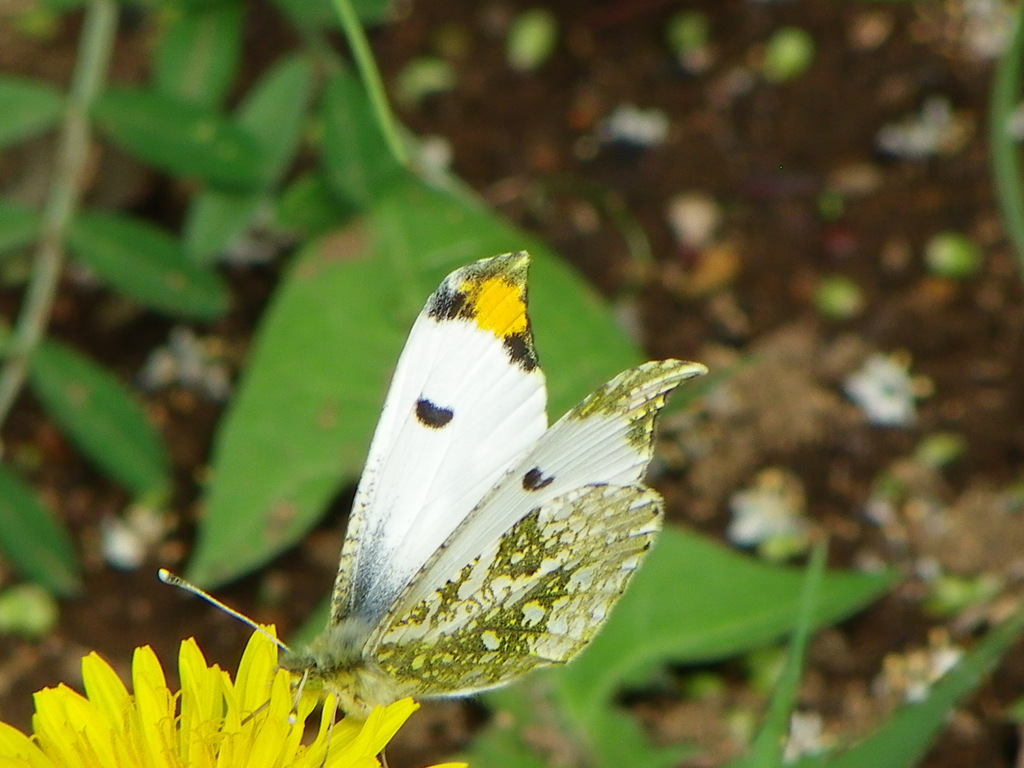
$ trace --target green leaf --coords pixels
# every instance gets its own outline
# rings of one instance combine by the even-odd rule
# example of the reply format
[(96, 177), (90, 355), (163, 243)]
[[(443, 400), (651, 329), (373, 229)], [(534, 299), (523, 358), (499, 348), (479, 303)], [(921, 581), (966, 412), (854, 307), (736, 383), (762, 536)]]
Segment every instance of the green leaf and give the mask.
[(552, 412), (559, 414), (600, 383), (637, 361), (637, 355), (600, 300), (544, 246), (466, 199), (410, 181), (345, 230), (334, 233), (300, 253), (276, 294), (254, 344), (248, 371), (214, 441), (213, 472), (190, 578), (206, 585), (222, 583), (254, 569), (299, 539), (314, 524), (341, 483), (357, 476), (382, 405), (384, 391), (407, 333), (426, 300), (447, 271), (478, 258), (524, 247), (532, 252), (531, 305), (539, 353), (546, 366)]
[(734, 768), (770, 768), (784, 764), (784, 749), (790, 730), (790, 724), (797, 700), (802, 671), (813, 622), (813, 612), (819, 598), (822, 578), (825, 571), (826, 547), (820, 543), (813, 551), (805, 578), (793, 636), (790, 643), (785, 666), (773, 692), (768, 711), (747, 756), (729, 764)]
[(233, 243), (246, 232), (259, 214), (261, 207), (267, 203), (264, 193), (234, 193), (209, 190), (195, 195), (190, 203), (184, 224), (183, 238), (186, 257), (190, 262), (201, 265), (209, 265), (228, 250)]
[(360, 80), (350, 72), (335, 72), (328, 80), (322, 96), (321, 113), (324, 134), (322, 152), (327, 180), (338, 195), (362, 208), (385, 195), (394, 187), (407, 181), (407, 172), (393, 157), (378, 127), (367, 95)]
[[(664, 768), (678, 763), (679, 756), (648, 745), (626, 716), (613, 708), (614, 694), (626, 686), (644, 684), (665, 663), (690, 664), (730, 657), (774, 642), (801, 624), (822, 627), (849, 616), (891, 588), (896, 574), (826, 573), (821, 580), (809, 620), (800, 618), (807, 575), (799, 569), (770, 565), (735, 552), (681, 529), (667, 528), (590, 647), (569, 665), (544, 669), (511, 688), (486, 695), (487, 704), (501, 713), (474, 744), (469, 759), (471, 766), (531, 766), (525, 731), (555, 724), (557, 733), (593, 766), (641, 765)], [(518, 753), (504, 753), (501, 764), (484, 756), (500, 754), (493, 739), (506, 746), (519, 743)], [(623, 762), (623, 744), (632, 744), (633, 759)]]
[(201, 193), (195, 197), (187, 215), (185, 226), (185, 246), (190, 258), (195, 261), (207, 262), (227, 248), (231, 242), (246, 231), (260, 207), (266, 203), (266, 190), (278, 184), (294, 160), (306, 121), (314, 74), (308, 60), (300, 56), (289, 56), (282, 59), (258, 81), (238, 110), (235, 121), (256, 139), (262, 151), (262, 161), (258, 170), (263, 190), (255, 193), (234, 193), (211, 190)]
[[(550, 682), (544, 675), (531, 675), (518, 684), (487, 694), (487, 704), (494, 716), (472, 744), (468, 756), (459, 756), (473, 768), (549, 768), (553, 765), (565, 764), (579, 767), (605, 765), (624, 768), (668, 768), (696, 755), (698, 750), (687, 745), (653, 746), (633, 718), (611, 706), (601, 710), (599, 722), (587, 741), (581, 738), (554, 702)], [(538, 751), (538, 744), (544, 744), (545, 754)]]
[(108, 475), (123, 485), (138, 497), (160, 498), (170, 486), (170, 469), (164, 445), (131, 393), (108, 371), (80, 354), (54, 341), (45, 341), (31, 353), (29, 377), (33, 392), (56, 422), (86, 456)]
[(992, 631), (951, 670), (930, 687), (926, 700), (904, 706), (891, 716), (873, 733), (851, 748), (803, 759), (790, 764), (794, 768), (908, 768), (919, 763), (948, 719), (952, 710), (978, 687), (999, 661), (1020, 639), (1024, 631), (1024, 611), (1019, 611)]
[(265, 187), (276, 184), (290, 167), (300, 143), (307, 116), (314, 76), (309, 58), (301, 55), (283, 56), (254, 86), (240, 106), (236, 115), (236, 122), (257, 140), (263, 152), (258, 171)]
[(93, 115), (98, 125), (108, 138), (130, 153), (172, 174), (200, 179), (216, 187), (237, 190), (253, 190), (261, 185), (260, 171), (263, 161), (258, 143), (249, 133), (220, 114), (196, 104), (154, 91), (112, 89), (100, 95), (94, 106)]
[(16, 570), (26, 578), (39, 583), (56, 593), (66, 595), (75, 593), (80, 588), (80, 573), (72, 542), (67, 532), (41, 503), (34, 492), (8, 466), (0, 464), (0, 549)]
[[(683, 535), (673, 529), (664, 532), (613, 615), (613, 619), (574, 663), (558, 671), (563, 678), (566, 705), (583, 710), (606, 699), (620, 686), (642, 682), (666, 659), (689, 663), (709, 661), (732, 656), (783, 636), (793, 628), (805, 574), (798, 569), (780, 568), (739, 554), (697, 536)], [(815, 627), (829, 624), (876, 598), (893, 584), (893, 574), (838, 573), (826, 576), (814, 614)], [(671, 601), (665, 599), (666, 584), (682, 585)]]
[(220, 105), (235, 79), (240, 58), (244, 17), (242, 4), (238, 2), (221, 2), (178, 9), (178, 14), (164, 28), (154, 56), (154, 83), (161, 92), (211, 109)]
[[(311, 30), (326, 28), (334, 29), (340, 27), (339, 22), (331, 0), (273, 0), (274, 4), (299, 28)], [(391, 0), (352, 0), (352, 4), (359, 18), (366, 24), (374, 24), (384, 22), (390, 15)]]
[(0, 114), (4, 115), (0, 123), (0, 148), (15, 144), (53, 127), (58, 121), (62, 113), (64, 102), (63, 94), (48, 84), (39, 81), (9, 76), (0, 76)]
[(182, 318), (208, 320), (221, 316), (229, 305), (229, 295), (225, 285), (218, 275), (188, 260), (176, 240), (165, 232), (141, 220), (106, 212), (81, 212), (73, 219), (67, 234), (67, 245), (81, 260), (105, 282), (124, 294), (149, 307)]
[(0, 200), (0, 254), (29, 247), (35, 242), (38, 236), (41, 217), (39, 213), (30, 207), (4, 200)]
[(331, 229), (339, 226), (358, 212), (354, 207), (346, 204), (334, 193), (322, 172), (314, 171), (301, 175), (289, 184), (282, 192), (277, 202), (275, 217), (277, 225), (288, 232), (303, 238), (320, 235)]
[[(493, 715), (489, 723), (475, 738), (467, 755), (460, 755), (459, 759), (477, 768), (551, 768), (552, 761), (535, 750), (525, 735), (524, 723), (544, 727), (543, 734), (554, 737), (553, 751), (558, 753), (561, 746), (566, 747), (565, 753), (574, 755), (573, 764), (578, 765), (582, 762), (567, 725), (558, 719), (551, 700), (549, 689), (532, 676), (513, 686), (488, 693), (488, 706)], [(536, 713), (543, 713), (539, 718)]]

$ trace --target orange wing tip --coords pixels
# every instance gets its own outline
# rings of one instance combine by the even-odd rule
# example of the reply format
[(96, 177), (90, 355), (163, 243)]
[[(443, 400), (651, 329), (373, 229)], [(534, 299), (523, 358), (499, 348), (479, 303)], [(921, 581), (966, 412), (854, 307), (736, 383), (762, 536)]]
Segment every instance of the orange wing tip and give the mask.
[(509, 281), (507, 276), (499, 274), (474, 283), (467, 281), (463, 287), (469, 298), (472, 306), (471, 313), (474, 321), (481, 329), (486, 330), (503, 339), (514, 334), (524, 333), (528, 327), (526, 288), (525, 283)]
[(527, 309), (527, 277), (530, 258), (526, 252), (505, 254), (473, 263), (450, 274), (428, 301), (426, 313), (438, 321), (462, 320), (469, 321), (502, 341), (512, 361), (529, 372), (538, 366)]

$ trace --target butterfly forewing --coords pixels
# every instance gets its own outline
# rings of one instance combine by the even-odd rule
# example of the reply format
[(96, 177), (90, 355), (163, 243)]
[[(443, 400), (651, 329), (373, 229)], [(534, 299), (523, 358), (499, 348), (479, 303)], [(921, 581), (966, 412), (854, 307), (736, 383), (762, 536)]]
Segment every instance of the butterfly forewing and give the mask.
[(373, 627), (405, 586), (512, 463), (534, 443), (546, 428), (544, 377), (536, 361), (526, 307), (526, 254), (508, 254), (469, 265), (449, 275), (429, 300), (414, 325), (397, 366), (356, 495), (344, 545), (332, 605), (332, 626), (351, 614)]

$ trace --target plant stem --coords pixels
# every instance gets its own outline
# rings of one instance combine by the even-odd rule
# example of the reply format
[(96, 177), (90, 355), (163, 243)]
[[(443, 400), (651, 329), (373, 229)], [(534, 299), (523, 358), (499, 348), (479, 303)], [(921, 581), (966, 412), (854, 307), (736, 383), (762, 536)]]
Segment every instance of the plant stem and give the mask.
[(381, 77), (361, 24), (349, 0), (332, 0), (368, 95), (382, 135), (394, 158), (400, 165), (407, 165), (408, 158), (397, 131), (395, 118), (388, 102)]
[(1002, 216), (1003, 224), (1017, 260), (1019, 270), (1024, 274), (1024, 196), (1018, 152), (1018, 142), (1010, 132), (1009, 119), (1017, 103), (1020, 88), (1022, 55), (1024, 51), (1024, 4), (1016, 10), (1011, 37), (997, 67), (992, 88), (988, 118), (989, 152), (997, 200)]
[(63, 263), (65, 233), (83, 192), (83, 177), (90, 144), (89, 108), (103, 84), (111, 55), (118, 17), (115, 0), (89, 0), (85, 14), (78, 56), (65, 109), (48, 196), (42, 214), (39, 237), (33, 263), (33, 271), (0, 373), (0, 425), (4, 422), (25, 380), (28, 358), (43, 336), (49, 318)]

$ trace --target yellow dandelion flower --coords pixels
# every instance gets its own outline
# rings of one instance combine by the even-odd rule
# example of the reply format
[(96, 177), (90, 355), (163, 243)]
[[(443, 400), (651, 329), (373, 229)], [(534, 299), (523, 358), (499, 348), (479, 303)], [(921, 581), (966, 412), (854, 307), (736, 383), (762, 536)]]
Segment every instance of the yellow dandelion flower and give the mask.
[(94, 652), (82, 660), (85, 696), (64, 685), (36, 692), (32, 737), (0, 721), (0, 768), (235, 768), (379, 768), (377, 756), (418, 706), (410, 698), (373, 710), (366, 721), (335, 720), (336, 703), (330, 695), (325, 700), (316, 737), (310, 744), (302, 744), (305, 722), (317, 704), (316, 696), (305, 692), (293, 714), (294, 700), (291, 674), (278, 666), (277, 647), (270, 638), (256, 631), (248, 643), (234, 679), (217, 665), (209, 666), (194, 638), (181, 643), (178, 661), (181, 689), (176, 695), (169, 690), (162, 668), (150, 646), (137, 648), (132, 662), (132, 695), (108, 664)]

